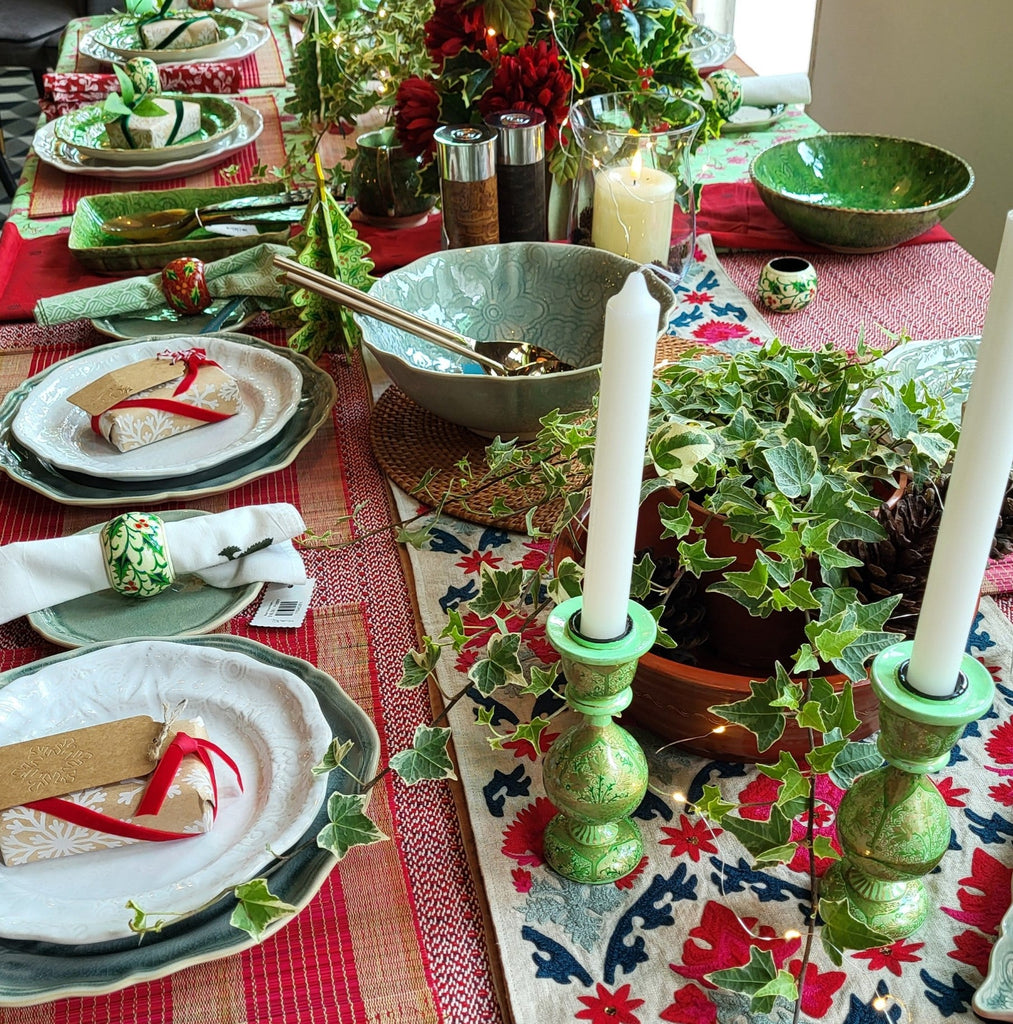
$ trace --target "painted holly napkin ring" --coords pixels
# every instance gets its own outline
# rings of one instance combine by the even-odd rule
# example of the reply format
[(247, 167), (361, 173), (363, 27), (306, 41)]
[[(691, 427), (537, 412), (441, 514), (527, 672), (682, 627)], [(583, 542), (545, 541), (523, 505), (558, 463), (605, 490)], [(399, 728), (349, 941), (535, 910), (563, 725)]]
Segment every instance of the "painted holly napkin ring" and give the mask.
[(160, 517), (151, 513), (129, 512), (117, 516), (104, 525), (99, 535), (107, 575), (112, 589), (125, 596), (143, 598), (155, 596), (173, 584), (175, 576), (166, 540), (164, 523)]

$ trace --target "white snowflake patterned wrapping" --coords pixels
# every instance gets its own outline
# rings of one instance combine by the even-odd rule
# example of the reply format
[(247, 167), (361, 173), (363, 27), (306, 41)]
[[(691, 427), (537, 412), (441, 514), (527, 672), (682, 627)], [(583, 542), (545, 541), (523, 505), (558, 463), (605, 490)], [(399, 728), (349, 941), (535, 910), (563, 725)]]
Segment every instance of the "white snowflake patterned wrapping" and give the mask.
[[(120, 451), (128, 451), (205, 425), (207, 420), (150, 406), (131, 406), (112, 408), (101, 415), (98, 424), (100, 433)], [(130, 401), (166, 400), (228, 416), (235, 415), (241, 407), (242, 399), (237, 381), (221, 367), (205, 365), (199, 368), (195, 379), (188, 389), (177, 395), (173, 394), (180, 378), (133, 395)]]
[[(17, 806), (0, 811), (0, 858), (8, 867), (129, 845), (142, 840), (108, 834), (69, 822), (47, 812), (27, 806)], [(139, 817), (136, 824), (169, 832), (203, 834), (211, 830), (214, 820), (214, 790), (209, 771), (196, 755), (187, 755), (183, 759), (158, 814)], [(107, 785), (82, 790), (65, 795), (62, 799), (122, 821), (133, 821), (133, 815), (147, 787), (148, 778), (134, 778)], [(207, 738), (203, 725), (199, 719), (192, 722), (180, 722), (174, 727), (196, 737)]]

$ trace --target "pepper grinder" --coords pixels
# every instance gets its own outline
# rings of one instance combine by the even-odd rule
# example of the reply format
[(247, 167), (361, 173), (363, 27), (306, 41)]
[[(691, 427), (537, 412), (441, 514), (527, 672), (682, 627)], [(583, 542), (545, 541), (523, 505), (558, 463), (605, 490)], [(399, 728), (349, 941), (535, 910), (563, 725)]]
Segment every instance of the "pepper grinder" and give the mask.
[(486, 118), (486, 124), (498, 132), (497, 161), (497, 191), (499, 222), (499, 237), (501, 242), (547, 240), (547, 228), (544, 114), (523, 110), (509, 110), (492, 114)]
[(496, 153), (497, 131), (487, 126), (458, 125), (439, 127), (435, 133), (442, 200), (444, 249), (497, 243), (499, 239), (497, 204)]

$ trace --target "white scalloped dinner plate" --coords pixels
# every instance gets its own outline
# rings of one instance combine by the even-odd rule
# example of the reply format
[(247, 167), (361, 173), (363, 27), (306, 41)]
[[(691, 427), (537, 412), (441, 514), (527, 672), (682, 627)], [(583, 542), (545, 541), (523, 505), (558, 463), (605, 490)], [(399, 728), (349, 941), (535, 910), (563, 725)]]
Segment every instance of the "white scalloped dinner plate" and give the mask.
[(223, 62), (233, 62), (244, 58), (255, 51), (269, 39), (271, 33), (267, 26), (250, 19), (235, 36), (201, 48), (199, 52), (195, 49), (170, 51), (163, 50), (147, 52), (141, 51), (126, 53), (111, 49), (100, 41), (99, 29), (93, 29), (82, 36), (78, 46), (79, 52), (103, 63), (124, 65), (133, 56), (148, 56), (157, 63), (168, 64)]
[[(297, 410), (303, 381), (297, 365), (267, 348), (243, 345), (210, 335), (202, 337), (171, 335), (124, 346), (111, 345), (92, 349), (54, 366), (45, 383), (28, 393), (12, 423), (12, 432), (19, 443), (47, 463), (60, 469), (109, 480), (130, 481), (156, 480), (200, 472), (241, 457), (276, 436)], [(198, 346), (204, 348), (209, 358), (218, 363), (237, 380), (243, 403), (237, 415), (121, 453), (91, 428), (89, 415), (68, 401), (69, 396), (107, 372), (167, 352)]]
[(241, 794), (229, 769), (218, 762), (219, 812), (211, 832), (191, 839), (134, 845), (0, 868), (0, 933), (4, 938), (70, 944), (93, 943), (130, 936), (128, 899), (150, 912), (187, 912), (197, 909), (215, 895), (253, 877), (279, 853), (294, 845), (316, 815), (327, 789), (326, 778), (311, 774), (331, 740), (331, 730), (312, 691), (292, 672), (232, 651), (147, 639), (81, 650), (80, 654), (48, 664), (13, 681), (0, 692), (0, 746), (140, 714), (161, 720), (163, 701), (172, 706), (186, 698), (185, 715), (202, 717), (209, 736), (238, 763), (244, 781)]

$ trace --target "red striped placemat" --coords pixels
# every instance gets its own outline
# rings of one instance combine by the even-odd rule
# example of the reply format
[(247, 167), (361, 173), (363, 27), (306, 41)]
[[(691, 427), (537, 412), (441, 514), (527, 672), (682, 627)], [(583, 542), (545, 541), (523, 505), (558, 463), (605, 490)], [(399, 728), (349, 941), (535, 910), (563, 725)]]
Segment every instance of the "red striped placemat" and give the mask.
[(181, 178), (163, 179), (155, 181), (129, 181), (116, 177), (94, 177), (66, 173), (40, 161), (29, 203), (28, 216), (35, 218), (71, 215), (81, 197), (122, 191), (171, 189), (185, 187), (216, 187), (248, 182), (256, 165), (279, 166), (285, 162), (285, 149), (277, 103), (272, 95), (247, 95), (238, 98), (258, 110), (264, 118), (264, 131), (255, 141), (238, 151), (228, 154), (218, 166)]

